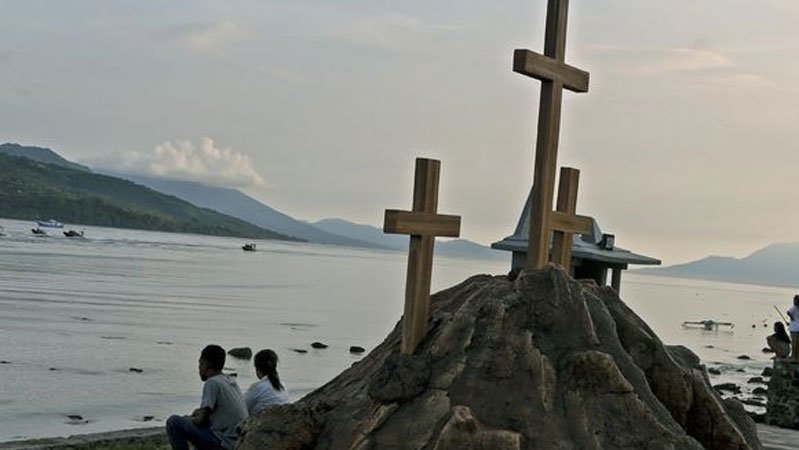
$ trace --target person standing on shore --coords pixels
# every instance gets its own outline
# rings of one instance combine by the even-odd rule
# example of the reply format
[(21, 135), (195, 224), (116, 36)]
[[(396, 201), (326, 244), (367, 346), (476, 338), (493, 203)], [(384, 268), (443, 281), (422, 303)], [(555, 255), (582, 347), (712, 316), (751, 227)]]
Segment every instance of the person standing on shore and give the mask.
[(257, 414), (270, 405), (284, 404), (289, 402), (289, 397), (287, 389), (281, 382), (277, 372), (277, 366), (278, 358), (276, 353), (270, 349), (266, 349), (258, 352), (254, 358), (254, 364), (257, 376), (259, 381), (253, 384), (248, 390), (245, 395), (245, 400), (250, 416)]
[(166, 430), (172, 450), (189, 450), (189, 443), (199, 450), (230, 450), (235, 447), (238, 436), (237, 427), (248, 415), (247, 408), (240, 390), (235, 380), (222, 372), (226, 357), (224, 349), (217, 345), (208, 345), (202, 350), (198, 365), (199, 376), (204, 383), (200, 407), (189, 416), (171, 416), (166, 423)]
[(794, 361), (799, 361), (799, 295), (795, 295), (793, 301), (793, 306), (786, 312), (790, 318), (789, 330), (791, 335), (791, 343), (792, 349), (791, 356)]

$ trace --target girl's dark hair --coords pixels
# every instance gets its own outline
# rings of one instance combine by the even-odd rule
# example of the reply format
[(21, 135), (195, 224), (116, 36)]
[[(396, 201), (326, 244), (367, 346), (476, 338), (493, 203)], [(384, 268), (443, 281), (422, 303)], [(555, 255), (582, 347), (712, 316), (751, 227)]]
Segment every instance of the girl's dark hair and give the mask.
[(267, 377), (274, 389), (279, 390), (283, 390), (284, 388), (280, 381), (276, 368), (278, 360), (276, 353), (270, 349), (266, 349), (258, 352), (254, 358), (254, 365), (256, 369)]
[(786, 331), (783, 322), (775, 322), (774, 326), (775, 328), (775, 334), (778, 339), (782, 341), (787, 343), (791, 343), (791, 340)]

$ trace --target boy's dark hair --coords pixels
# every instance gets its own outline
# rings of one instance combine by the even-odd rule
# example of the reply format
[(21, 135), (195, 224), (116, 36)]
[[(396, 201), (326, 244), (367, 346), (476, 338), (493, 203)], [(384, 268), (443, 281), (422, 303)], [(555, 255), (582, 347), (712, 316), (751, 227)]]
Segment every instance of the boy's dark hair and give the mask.
[(224, 349), (221, 346), (212, 344), (207, 346), (203, 349), (201, 353), (200, 358), (206, 361), (212, 369), (219, 371), (223, 370), (226, 358), (226, 354)]
[(256, 369), (266, 376), (275, 390), (283, 390), (284, 388), (280, 381), (276, 368), (278, 360), (276, 353), (270, 349), (266, 349), (258, 352), (254, 358), (254, 365)]

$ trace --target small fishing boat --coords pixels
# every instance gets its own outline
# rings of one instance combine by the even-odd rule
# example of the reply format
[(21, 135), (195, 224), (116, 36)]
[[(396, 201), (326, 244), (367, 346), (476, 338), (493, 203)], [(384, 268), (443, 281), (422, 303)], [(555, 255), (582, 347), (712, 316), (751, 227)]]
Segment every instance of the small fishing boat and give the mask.
[(79, 231), (73, 230), (63, 231), (64, 236), (69, 237), (84, 237), (84, 232), (83, 230)]
[(728, 322), (719, 322), (709, 319), (699, 321), (686, 321), (682, 323), (682, 326), (686, 328), (695, 327), (701, 327), (705, 330), (711, 331), (712, 330), (718, 330), (719, 326), (734, 328), (734, 323)]
[(241, 248), (245, 251), (253, 252), (256, 251), (256, 244), (254, 243), (247, 243)]
[(56, 219), (51, 219), (47, 220), (37, 220), (36, 222), (39, 228), (43, 227), (50, 228), (56, 228), (60, 229), (64, 227), (64, 224), (55, 220)]

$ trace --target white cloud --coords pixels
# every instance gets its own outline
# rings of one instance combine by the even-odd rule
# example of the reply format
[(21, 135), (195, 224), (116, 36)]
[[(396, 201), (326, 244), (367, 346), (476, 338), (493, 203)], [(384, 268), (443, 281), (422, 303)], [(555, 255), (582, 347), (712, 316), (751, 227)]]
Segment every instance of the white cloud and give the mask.
[(265, 186), (265, 181), (255, 169), (249, 157), (228, 147), (219, 148), (211, 138), (203, 137), (198, 146), (188, 140), (167, 141), (146, 152), (132, 151), (124, 153), (119, 161), (110, 164), (112, 169), (136, 174), (200, 182), (231, 187), (242, 187)]
[(417, 51), (437, 37), (449, 37), (461, 28), (457, 25), (428, 21), (417, 17), (396, 13), (382, 13), (384, 14), (357, 16), (348, 18), (349, 23), (344, 27), (339, 27), (329, 32), (330, 37), (360, 46), (395, 52)]
[(224, 44), (245, 34), (245, 29), (241, 26), (231, 21), (224, 21), (205, 23), (196, 23), (180, 25), (172, 27), (159, 34), (159, 37), (177, 41), (190, 48), (197, 51), (216, 51)]
[(659, 74), (673, 72), (685, 72), (698, 71), (731, 67), (732, 63), (726, 56), (721, 53), (705, 50), (682, 48), (676, 48), (672, 49), (665, 49), (653, 55), (653, 60), (648, 61), (644, 61), (639, 70), (644, 74)]

